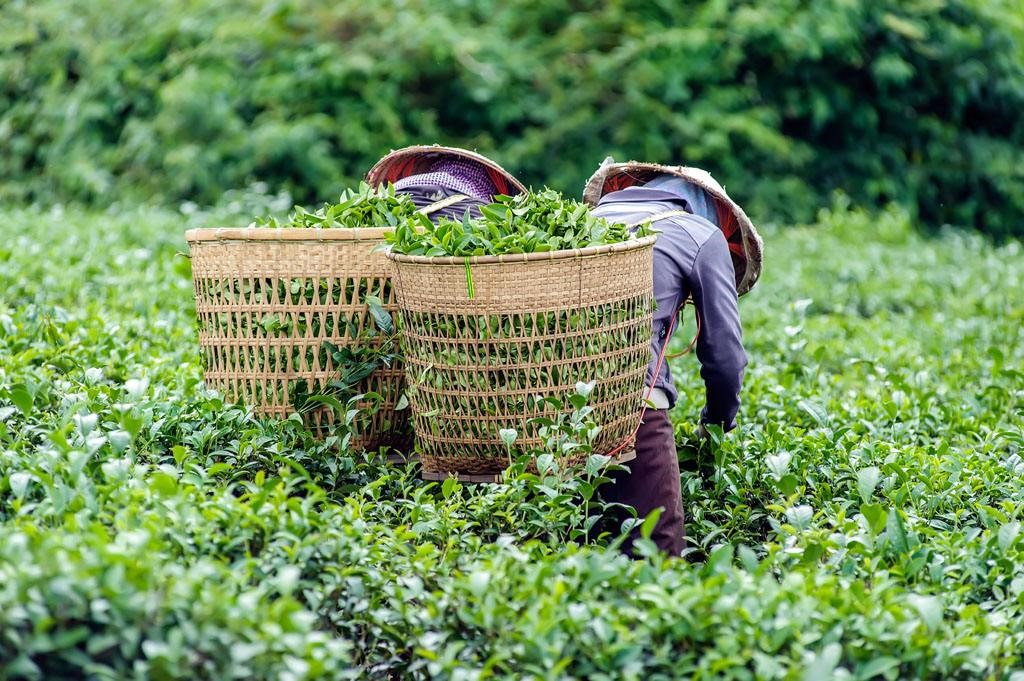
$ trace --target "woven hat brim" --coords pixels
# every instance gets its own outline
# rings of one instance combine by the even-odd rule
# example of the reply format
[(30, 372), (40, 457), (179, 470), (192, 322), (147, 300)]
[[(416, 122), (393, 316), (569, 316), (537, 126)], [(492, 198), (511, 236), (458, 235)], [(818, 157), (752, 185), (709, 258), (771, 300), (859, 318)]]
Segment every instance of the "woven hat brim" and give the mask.
[[(763, 242), (752, 222), (740, 206), (728, 196), (724, 189), (708, 172), (698, 168), (631, 161), (622, 163), (610, 163), (602, 165), (588, 181), (584, 189), (583, 200), (590, 205), (596, 206), (601, 197), (610, 192), (631, 186), (642, 185), (661, 173), (675, 175), (704, 189), (717, 201), (724, 203), (736, 217), (738, 229), (736, 234), (725, 234), (727, 241), (737, 246), (732, 248), (737, 290), (738, 295), (743, 295), (752, 289), (760, 277), (763, 257)], [(742, 251), (742, 258), (736, 255), (737, 248)]]
[(528, 191), (521, 182), (497, 163), (478, 153), (459, 148), (436, 145), (416, 145), (392, 151), (377, 162), (366, 174), (366, 182), (374, 187), (389, 182), (393, 183), (406, 177), (427, 172), (436, 160), (446, 157), (468, 160), (483, 165), (496, 189), (496, 194), (516, 195)]

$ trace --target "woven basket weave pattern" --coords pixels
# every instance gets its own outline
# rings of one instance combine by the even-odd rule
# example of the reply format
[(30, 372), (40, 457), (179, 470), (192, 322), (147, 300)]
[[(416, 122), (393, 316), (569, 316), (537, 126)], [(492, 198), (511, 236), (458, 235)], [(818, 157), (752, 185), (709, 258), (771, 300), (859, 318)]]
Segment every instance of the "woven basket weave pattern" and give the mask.
[(645, 374), (650, 359), (653, 238), (618, 247), (578, 251), (575, 255), (519, 261), (478, 258), (469, 266), (475, 296), (468, 296), (467, 264), (395, 255), (398, 302), (402, 317), (403, 349), (415, 429), (425, 472), (498, 473), (508, 465), (507, 452), (499, 437), (499, 429), (514, 428), (519, 435), (514, 448), (520, 452), (541, 445), (533, 417), (552, 417), (561, 411), (542, 398), (562, 399), (574, 391), (577, 381), (598, 382), (590, 398), (594, 419), (603, 426), (594, 450), (606, 454), (631, 437), (639, 418)]
[[(351, 344), (372, 322), (364, 301), (366, 295), (377, 295), (392, 314), (396, 309), (387, 258), (371, 250), (382, 241), (383, 230), (355, 230), (341, 238), (325, 239), (314, 229), (266, 230), (192, 230), (187, 236), (191, 249), (197, 316), (207, 384), (224, 392), (229, 399), (253, 405), (260, 414), (284, 419), (293, 412), (292, 396), (298, 382), (304, 380), (311, 393), (339, 375), (325, 341), (340, 347)], [(383, 445), (406, 450), (411, 441), (406, 411), (396, 412), (394, 406), (403, 389), (404, 371), (400, 365), (372, 373), (359, 390), (380, 393), (384, 399), (353, 444), (373, 450)], [(306, 414), (307, 425), (320, 434), (332, 415), (322, 408)]]

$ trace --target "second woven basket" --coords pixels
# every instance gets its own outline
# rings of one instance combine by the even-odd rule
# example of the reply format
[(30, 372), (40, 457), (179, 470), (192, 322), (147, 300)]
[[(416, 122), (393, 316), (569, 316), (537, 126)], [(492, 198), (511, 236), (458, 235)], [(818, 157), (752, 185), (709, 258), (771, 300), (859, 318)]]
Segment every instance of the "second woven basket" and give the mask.
[(543, 443), (534, 420), (570, 410), (552, 406), (574, 391), (577, 382), (597, 382), (590, 398), (593, 419), (602, 427), (593, 451), (600, 454), (629, 450), (641, 408), (645, 373), (649, 362), (653, 300), (653, 236), (623, 243), (568, 251), (464, 258), (411, 256), (392, 253), (396, 297), (402, 321), (402, 347), (406, 368), (407, 388), (424, 477), (435, 480), (451, 473), (484, 479), (500, 474), (508, 465), (508, 453), (498, 433), (503, 429), (515, 429), (517, 452), (536, 450)]
[[(291, 229), (249, 228), (245, 229), (195, 229), (186, 233), (191, 252), (200, 345), (203, 353), (206, 383), (224, 392), (229, 399), (250, 403), (260, 414), (284, 419), (295, 411), (291, 393), (300, 385), (313, 392), (324, 389), (339, 373), (328, 348), (367, 344), (360, 332), (372, 323), (365, 298), (375, 294), (393, 315), (395, 309), (389, 263), (373, 249), (383, 242), (387, 229)], [(389, 447), (395, 459), (408, 450), (412, 439), (405, 410), (395, 409), (404, 386), (401, 366), (378, 369), (361, 383), (362, 391), (380, 394), (384, 400), (352, 443), (353, 449)], [(334, 414), (322, 407), (305, 414), (306, 423), (318, 436), (326, 433)]]

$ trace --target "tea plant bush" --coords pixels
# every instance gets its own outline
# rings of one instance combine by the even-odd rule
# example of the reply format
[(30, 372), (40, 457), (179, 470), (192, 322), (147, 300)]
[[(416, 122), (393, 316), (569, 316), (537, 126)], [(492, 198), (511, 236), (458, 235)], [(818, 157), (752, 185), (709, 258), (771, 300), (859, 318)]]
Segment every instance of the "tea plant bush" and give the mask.
[[(689, 561), (623, 558), (614, 548), (619, 531), (594, 517), (596, 473), (561, 483), (556, 476), (519, 473), (505, 486), (420, 482), (415, 471), (377, 464), (310, 438), (296, 419), (265, 423), (202, 388), (187, 259), (177, 255), (187, 217), (160, 208), (97, 212), (3, 208), (0, 248), (0, 678), (240, 678), (1013, 679), (1024, 677), (1024, 539), (1020, 535), (1024, 488), (1022, 247), (955, 232), (922, 239), (901, 210), (864, 214), (839, 201), (811, 226), (764, 230), (771, 256), (759, 287), (742, 301), (749, 364), (740, 428), (701, 447), (693, 430), (703, 393), (692, 358), (673, 366), (682, 394), (675, 416), (692, 549)], [(205, 214), (191, 220), (223, 223), (227, 217)]]
[(353, 0), (89, 0), (7, 0), (0, 7), (0, 200), (79, 200), (104, 205), (128, 196), (207, 203), (257, 180), (288, 190), (304, 204), (335, 195), (390, 149), (414, 143), (456, 143), (492, 155), (529, 184), (576, 192), (604, 156), (707, 166), (753, 214), (806, 218), (837, 187), (865, 203), (901, 202), (933, 227), (948, 222), (1003, 236), (1022, 233), (1024, 118), (1024, 17), (1018, 0), (693, 0), (685, 2), (562, 0), (527, 2), (421, 0), (371, 4)]

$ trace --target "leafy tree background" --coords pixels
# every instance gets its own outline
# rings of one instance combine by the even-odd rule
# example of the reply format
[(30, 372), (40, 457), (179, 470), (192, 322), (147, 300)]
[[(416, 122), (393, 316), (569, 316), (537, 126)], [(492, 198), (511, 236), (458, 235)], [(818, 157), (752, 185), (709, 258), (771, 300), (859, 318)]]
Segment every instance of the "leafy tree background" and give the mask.
[(471, 147), (496, 157), (525, 181), (578, 195), (585, 178), (606, 155), (695, 164), (711, 169), (760, 221), (806, 220), (838, 188), (868, 206), (896, 201), (910, 208), (924, 225), (958, 224), (1001, 237), (1024, 234), (1024, 15), (1018, 0), (646, 0), (409, 0), (376, 4), (349, 0), (89, 0), (7, 0), (0, 13), (0, 200), (108, 204), (118, 200), (217, 202), (225, 191), (261, 181), (306, 203), (332, 199), (390, 148), (432, 140)]

